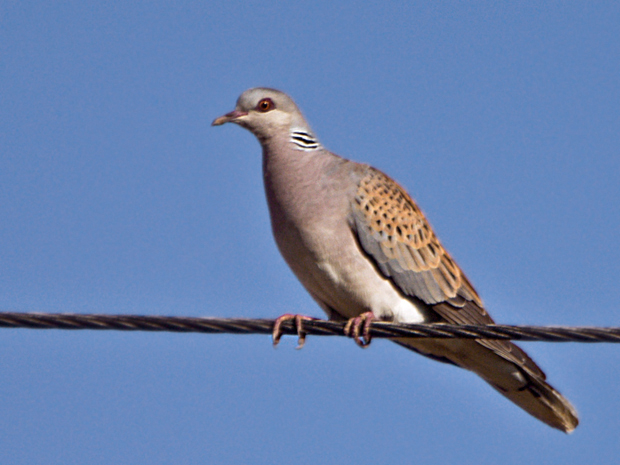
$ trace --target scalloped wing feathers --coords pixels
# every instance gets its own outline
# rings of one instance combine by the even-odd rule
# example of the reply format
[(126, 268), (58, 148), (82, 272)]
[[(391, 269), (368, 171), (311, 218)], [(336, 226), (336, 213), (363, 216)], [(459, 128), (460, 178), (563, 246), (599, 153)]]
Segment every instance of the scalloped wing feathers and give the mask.
[[(429, 305), (445, 322), (456, 324), (494, 324), (493, 320), (483, 307), (482, 301), (467, 278), (439, 241), (420, 209), (402, 187), (381, 171), (370, 167), (359, 183), (353, 207), (355, 227), (360, 244), (366, 253), (386, 277), (390, 278), (404, 295), (417, 298)], [(503, 358), (518, 365), (534, 376), (545, 379), (544, 373), (526, 353), (509, 341), (489, 340), (478, 340), (479, 344), (492, 350)]]
[(405, 190), (385, 174), (373, 168), (369, 168), (366, 175), (360, 181), (353, 206), (355, 225), (358, 237), (366, 253), (371, 256), (385, 276), (390, 277), (406, 295), (415, 296), (430, 305), (450, 301), (456, 306), (462, 306), (465, 300), (475, 302), (482, 312), (483, 322), (492, 323), (491, 319), (482, 308), (482, 301), (463, 273), (441, 244), (421, 211)]

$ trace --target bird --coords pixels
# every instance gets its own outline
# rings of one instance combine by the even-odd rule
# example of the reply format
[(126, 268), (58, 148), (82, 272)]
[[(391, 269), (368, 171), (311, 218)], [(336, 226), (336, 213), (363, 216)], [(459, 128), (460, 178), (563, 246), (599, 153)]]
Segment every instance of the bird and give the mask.
[[(292, 98), (277, 89), (258, 87), (246, 90), (239, 97), (234, 110), (215, 119), (212, 126), (234, 123), (254, 134), (262, 147), (262, 170), (273, 235), (281, 255), (307, 291), (331, 320), (346, 321), (345, 333), (363, 347), (370, 342), (368, 327), (374, 319), (399, 323), (440, 323), (485, 325), (494, 323), (476, 290), (452, 257), (442, 245), (421, 210), (406, 190), (385, 173), (367, 164), (358, 163), (336, 155), (323, 147)], [(474, 372), (504, 396), (534, 417), (552, 427), (567, 433), (573, 432), (579, 422), (576, 410), (556, 389), (546, 382), (546, 375), (524, 351), (512, 342), (503, 340), (414, 338), (400, 337), (392, 340), (399, 345), (430, 358)], [(281, 322), (294, 318), (302, 345), (304, 316), (287, 314), (277, 319), (274, 329), (274, 346), (279, 341)]]

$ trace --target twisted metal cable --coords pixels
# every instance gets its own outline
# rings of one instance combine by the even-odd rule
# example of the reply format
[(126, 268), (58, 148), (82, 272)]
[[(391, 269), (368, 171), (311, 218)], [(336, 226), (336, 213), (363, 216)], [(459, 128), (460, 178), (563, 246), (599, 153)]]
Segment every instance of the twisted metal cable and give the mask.
[[(180, 332), (249, 334), (271, 334), (275, 320), (269, 319), (150, 316), (128, 315), (31, 313), (30, 313), (0, 312), (0, 327), (11, 328), (89, 330), (157, 331)], [(557, 342), (605, 342), (616, 343), (620, 342), (620, 327), (606, 327), (525, 326), (503, 325), (459, 325), (438, 323), (428, 324), (400, 324), (376, 321), (371, 323), (370, 336), (380, 338), (392, 338), (396, 337), (488, 339)], [(345, 323), (325, 320), (303, 321), (303, 330), (309, 335), (330, 336), (343, 336)], [(297, 331), (293, 321), (285, 321), (282, 325), (282, 333), (288, 335), (296, 335)]]

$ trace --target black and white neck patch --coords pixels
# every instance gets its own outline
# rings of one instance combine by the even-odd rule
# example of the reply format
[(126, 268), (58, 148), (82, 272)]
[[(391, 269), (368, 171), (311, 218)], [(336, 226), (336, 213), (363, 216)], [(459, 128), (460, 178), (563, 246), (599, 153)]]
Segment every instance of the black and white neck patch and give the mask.
[(295, 145), (298, 150), (309, 151), (320, 149), (321, 145), (315, 137), (314, 135), (304, 130), (298, 129), (292, 129), (290, 135), (290, 141)]

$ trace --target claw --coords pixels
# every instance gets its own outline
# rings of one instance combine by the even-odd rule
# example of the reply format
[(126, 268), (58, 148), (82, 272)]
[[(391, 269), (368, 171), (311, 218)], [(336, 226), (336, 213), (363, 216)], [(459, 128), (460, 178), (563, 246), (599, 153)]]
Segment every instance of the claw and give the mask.
[(276, 347), (279, 343), (282, 335), (282, 331), (281, 326), (283, 322), (294, 319), (298, 337), (298, 345), (295, 349), (300, 349), (304, 346), (306, 337), (306, 333), (303, 329), (303, 320), (308, 321), (316, 319), (314, 318), (301, 315), (289, 314), (284, 314), (276, 319), (272, 333), (273, 346)]
[(373, 320), (376, 319), (373, 313), (369, 311), (361, 314), (357, 317), (349, 319), (344, 329), (344, 334), (349, 337), (352, 337), (361, 348), (367, 348), (370, 344), (371, 340), (370, 331), (370, 325)]

